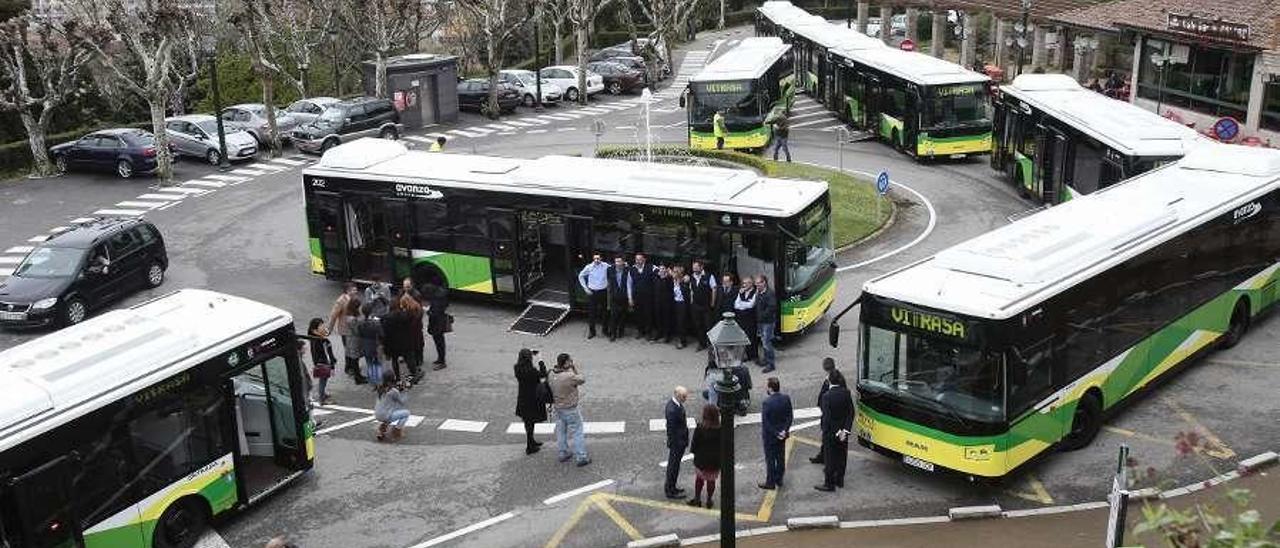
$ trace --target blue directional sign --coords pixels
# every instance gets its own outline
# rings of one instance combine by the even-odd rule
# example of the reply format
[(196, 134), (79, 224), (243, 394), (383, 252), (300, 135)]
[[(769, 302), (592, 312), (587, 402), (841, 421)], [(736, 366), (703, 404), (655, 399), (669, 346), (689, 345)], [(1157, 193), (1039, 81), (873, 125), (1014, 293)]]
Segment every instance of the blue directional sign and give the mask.
[(876, 187), (879, 194), (882, 195), (886, 194), (889, 188), (890, 180), (887, 171), (881, 171), (878, 175), (876, 181)]

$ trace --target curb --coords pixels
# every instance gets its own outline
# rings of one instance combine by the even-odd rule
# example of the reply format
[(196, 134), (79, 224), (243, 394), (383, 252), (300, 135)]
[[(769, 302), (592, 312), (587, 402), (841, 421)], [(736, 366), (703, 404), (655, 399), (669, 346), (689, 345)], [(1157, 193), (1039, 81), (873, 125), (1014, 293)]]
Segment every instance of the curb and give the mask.
[(977, 506), (955, 507), (949, 509), (948, 513), (948, 517), (951, 521), (955, 521), (1003, 517), (1003, 509), (998, 505), (985, 505), (983, 506)]
[(681, 541), (675, 533), (660, 536), (631, 541), (626, 544), (626, 548), (653, 548), (679, 546)]
[(832, 515), (805, 517), (790, 518), (786, 520), (786, 526), (788, 530), (817, 529), (829, 529), (838, 528), (840, 525), (839, 517)]

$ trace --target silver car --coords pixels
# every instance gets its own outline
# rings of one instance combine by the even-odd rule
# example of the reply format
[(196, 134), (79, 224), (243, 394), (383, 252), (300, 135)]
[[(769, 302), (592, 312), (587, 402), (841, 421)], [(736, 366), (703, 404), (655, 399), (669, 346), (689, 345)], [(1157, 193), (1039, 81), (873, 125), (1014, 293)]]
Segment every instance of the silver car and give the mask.
[(329, 97), (313, 97), (297, 100), (284, 109), (285, 113), (294, 118), (299, 126), (306, 125), (314, 122), (324, 110), (331, 105), (340, 101), (340, 99)]
[[(217, 119), (211, 115), (189, 115), (166, 118), (166, 132), (175, 152), (181, 155), (203, 158), (212, 165), (220, 164), (221, 156), (217, 133)], [(247, 132), (230, 128), (224, 124), (224, 131), (228, 160), (245, 160), (254, 158), (259, 148), (257, 140)]]
[[(224, 122), (224, 126), (248, 132), (256, 139), (260, 147), (266, 142), (269, 134), (266, 116), (266, 106), (259, 103), (233, 105), (222, 110), (221, 117)], [(276, 110), (276, 122), (279, 135), (282, 141), (288, 141), (294, 128), (299, 124), (293, 117), (282, 110)]]

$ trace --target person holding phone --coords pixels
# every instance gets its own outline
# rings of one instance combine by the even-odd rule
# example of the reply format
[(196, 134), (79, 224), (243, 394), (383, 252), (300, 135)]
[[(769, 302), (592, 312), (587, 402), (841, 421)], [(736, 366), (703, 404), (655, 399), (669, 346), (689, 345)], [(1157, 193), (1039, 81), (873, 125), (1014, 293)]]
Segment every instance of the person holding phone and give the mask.
[(523, 420), (526, 436), (526, 454), (530, 455), (540, 451), (542, 443), (534, 439), (534, 429), (536, 424), (547, 420), (547, 402), (543, 401), (539, 393), (539, 388), (548, 376), (546, 364), (539, 359), (536, 369), (533, 360), (539, 351), (523, 348), (519, 351), (517, 361), (514, 366), (514, 374), (518, 384), (517, 400), (515, 414)]

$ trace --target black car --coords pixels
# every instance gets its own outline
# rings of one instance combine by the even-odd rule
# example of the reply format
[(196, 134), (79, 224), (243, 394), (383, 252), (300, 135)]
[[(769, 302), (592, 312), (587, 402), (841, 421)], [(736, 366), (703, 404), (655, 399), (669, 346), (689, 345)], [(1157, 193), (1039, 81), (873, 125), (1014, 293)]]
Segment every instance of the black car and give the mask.
[(292, 138), (295, 148), (301, 151), (314, 152), (322, 152), (336, 145), (363, 137), (377, 136), (386, 139), (397, 139), (403, 129), (398, 114), (390, 100), (369, 97), (341, 101), (328, 106), (312, 123), (300, 126), (293, 131)]
[[(457, 89), (459, 110), (473, 110), (487, 115), (488, 108), (487, 104), (489, 92), (489, 81), (485, 79), (468, 79), (458, 83)], [(520, 91), (512, 85), (499, 81), (498, 101), (500, 109), (503, 113), (513, 113), (522, 100)]]
[(122, 178), (128, 178), (138, 173), (150, 173), (158, 167), (155, 137), (149, 132), (134, 128), (117, 128), (93, 132), (77, 140), (53, 146), (49, 151), (60, 173), (75, 169), (102, 171), (113, 171)]
[(110, 218), (92, 220), (50, 238), (31, 251), (8, 278), (0, 286), (0, 326), (15, 327), (76, 324), (85, 319), (91, 310), (99, 308), (140, 288), (153, 288), (162, 284), (168, 264), (164, 241), (156, 226), (144, 220), (133, 218)]
[(616, 63), (634, 70), (640, 73), (647, 83), (649, 75), (648, 67), (643, 57), (632, 53), (628, 50), (612, 47), (614, 48), (606, 48), (598, 51), (591, 56), (590, 62), (609, 62)]
[(596, 61), (588, 64), (588, 70), (599, 75), (603, 78), (605, 89), (608, 93), (615, 95), (632, 92), (641, 89), (646, 85), (643, 72), (635, 70), (615, 62), (609, 61)]

